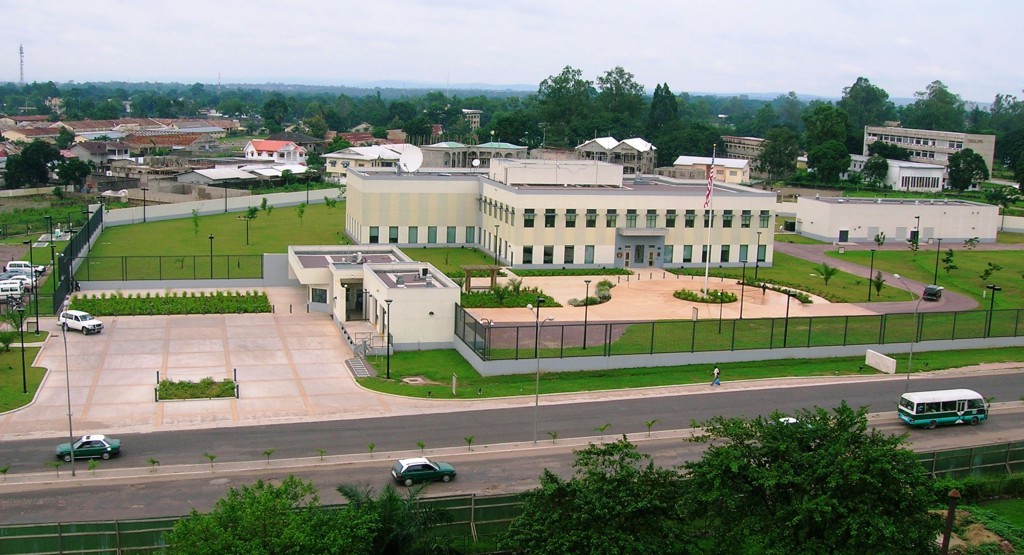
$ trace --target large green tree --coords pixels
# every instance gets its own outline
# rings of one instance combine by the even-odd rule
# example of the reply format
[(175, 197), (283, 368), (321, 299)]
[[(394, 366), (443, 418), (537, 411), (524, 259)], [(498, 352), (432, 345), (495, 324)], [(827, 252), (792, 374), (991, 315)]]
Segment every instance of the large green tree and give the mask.
[(814, 147), (808, 152), (807, 161), (808, 169), (813, 171), (815, 176), (824, 183), (829, 184), (838, 182), (841, 176), (850, 166), (851, 158), (843, 143), (837, 140), (831, 140)]
[(638, 136), (642, 132), (644, 117), (648, 112), (646, 104), (644, 87), (635, 81), (634, 75), (620, 66), (617, 66), (597, 78), (598, 93), (595, 99), (594, 106), (596, 118), (604, 123), (601, 134), (617, 137), (619, 140)]
[(537, 95), (538, 117), (546, 127), (546, 141), (552, 145), (573, 147), (589, 135), (586, 132), (587, 122), (592, 116), (593, 103), (596, 93), (592, 82), (584, 79), (580, 70), (567, 65), (558, 75), (550, 76), (540, 83)]
[(448, 522), (449, 514), (436, 505), (426, 505), (419, 503), (422, 486), (412, 487), (403, 497), (392, 484), (388, 484), (379, 494), (370, 486), (364, 485), (342, 484), (336, 490), (349, 501), (346, 512), (370, 518), (375, 522), (370, 539), (372, 553), (391, 555), (417, 555), (440, 554), (452, 552), (445, 538), (434, 535), (435, 527)]
[(754, 162), (754, 166), (757, 171), (768, 174), (770, 180), (782, 179), (792, 174), (795, 169), (799, 150), (798, 140), (796, 132), (787, 127), (777, 127), (768, 133), (761, 152)]
[(949, 156), (947, 170), (949, 187), (957, 191), (964, 191), (989, 178), (989, 171), (982, 156), (968, 147)]
[(69, 149), (74, 143), (75, 133), (66, 127), (61, 127), (58, 133), (58, 137), (56, 139), (56, 144), (59, 149)]
[(835, 141), (845, 144), (848, 132), (848, 117), (845, 111), (830, 104), (822, 102), (813, 102), (803, 114), (802, 118), (805, 125), (805, 145), (808, 150), (831, 141)]
[(941, 131), (963, 131), (965, 127), (966, 110), (964, 101), (957, 95), (949, 91), (946, 85), (939, 81), (933, 81), (926, 90), (915, 93), (915, 102), (904, 107), (902, 113), (903, 127)]
[(887, 177), (889, 166), (887, 159), (881, 156), (873, 155), (868, 158), (865, 162), (862, 172), (869, 182), (876, 185), (881, 184)]
[(877, 140), (868, 145), (868, 154), (871, 156), (880, 156), (886, 159), (909, 161), (911, 154), (909, 150), (895, 144)]
[(59, 151), (54, 145), (37, 139), (23, 148), (21, 153), (8, 157), (5, 172), (5, 183), (7, 188), (15, 188), (34, 187), (44, 185), (48, 182), (50, 171), (55, 165), (62, 158)]
[(86, 161), (76, 158), (62, 159), (57, 163), (56, 170), (58, 181), (61, 185), (70, 186), (81, 187), (90, 174), (95, 171), (95, 164), (91, 161)]
[(689, 552), (684, 523), (676, 513), (680, 505), (681, 479), (677, 472), (655, 466), (650, 456), (638, 452), (635, 446), (624, 438), (613, 443), (597, 445), (592, 444), (576, 453), (573, 476), (568, 481), (547, 470), (541, 475), (539, 488), (525, 493), (521, 514), (513, 521), (507, 533), (508, 546), (515, 551), (537, 555), (560, 555), (570, 553), (598, 555), (619, 555), (676, 554)]
[(653, 137), (657, 135), (665, 125), (669, 124), (679, 119), (679, 112), (677, 99), (670, 89), (668, 83), (656, 85), (648, 114), (647, 125), (648, 136)]
[(288, 116), (289, 110), (289, 106), (285, 97), (279, 93), (273, 93), (263, 104), (260, 114), (264, 119), (265, 124), (272, 133), (280, 132), (283, 128), (283, 124)]
[(688, 518), (706, 523), (715, 553), (795, 554), (851, 554), (874, 553), (932, 554), (939, 521), (927, 513), (933, 500), (928, 487), (929, 480), (914, 453), (905, 447), (906, 436), (893, 436), (867, 427), (867, 408), (853, 409), (844, 403), (831, 411), (820, 408), (795, 412), (796, 423), (782, 423), (779, 414), (752, 419), (716, 417), (697, 426), (701, 433), (693, 439), (709, 445), (700, 461), (685, 463), (687, 500), (682, 506)]
[(230, 489), (226, 497), (218, 500), (211, 513), (200, 513), (194, 509), (189, 516), (178, 521), (165, 538), (168, 544), (167, 553), (174, 555), (207, 555), (212, 553), (238, 555), (261, 554), (376, 554), (382, 552), (372, 549), (374, 534), (379, 524), (373, 512), (354, 510), (326, 510), (321, 506), (313, 484), (289, 475), (279, 486), (260, 480), (253, 484)]
[(881, 125), (888, 121), (897, 120), (897, 111), (887, 92), (883, 89), (874, 85), (865, 77), (858, 77), (855, 83), (848, 87), (844, 88), (842, 98), (837, 102), (837, 106), (847, 112), (849, 120), (848, 136), (846, 140), (846, 145), (849, 152), (854, 153), (859, 153), (863, 150), (864, 127), (868, 125)]

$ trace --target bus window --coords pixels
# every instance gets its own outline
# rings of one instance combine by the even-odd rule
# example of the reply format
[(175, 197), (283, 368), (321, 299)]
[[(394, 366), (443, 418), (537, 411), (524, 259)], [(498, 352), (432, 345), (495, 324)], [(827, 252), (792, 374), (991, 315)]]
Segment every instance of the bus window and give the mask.
[(941, 405), (941, 410), (945, 412), (956, 411), (957, 401), (943, 401)]

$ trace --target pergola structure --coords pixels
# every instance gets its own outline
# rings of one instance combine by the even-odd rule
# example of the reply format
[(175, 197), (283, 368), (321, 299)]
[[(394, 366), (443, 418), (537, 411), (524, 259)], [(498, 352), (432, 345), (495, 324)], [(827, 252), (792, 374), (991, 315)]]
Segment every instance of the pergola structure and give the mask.
[(496, 285), (498, 272), (503, 268), (499, 265), (466, 265), (461, 267), (465, 274), (465, 291), (470, 293), (472, 289), (471, 285), (473, 272), (489, 272), (490, 276), (490, 287), (492, 288)]

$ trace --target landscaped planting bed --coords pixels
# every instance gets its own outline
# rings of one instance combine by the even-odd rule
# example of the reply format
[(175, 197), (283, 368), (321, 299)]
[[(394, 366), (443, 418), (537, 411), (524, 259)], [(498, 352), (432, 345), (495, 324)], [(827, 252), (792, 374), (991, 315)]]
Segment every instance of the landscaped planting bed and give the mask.
[(265, 292), (248, 291), (184, 292), (171, 292), (166, 294), (148, 293), (81, 294), (74, 295), (70, 303), (74, 309), (86, 311), (96, 316), (119, 315), (158, 315), (254, 313), (264, 313), (271, 312), (271, 306)]

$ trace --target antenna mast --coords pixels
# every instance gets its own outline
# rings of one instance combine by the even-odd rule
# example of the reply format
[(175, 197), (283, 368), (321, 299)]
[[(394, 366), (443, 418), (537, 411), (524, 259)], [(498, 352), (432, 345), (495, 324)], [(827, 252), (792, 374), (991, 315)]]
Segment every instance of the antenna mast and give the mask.
[(24, 86), (25, 82), (24, 71), (24, 50), (23, 45), (19, 44), (19, 51), (20, 73), (20, 85)]

